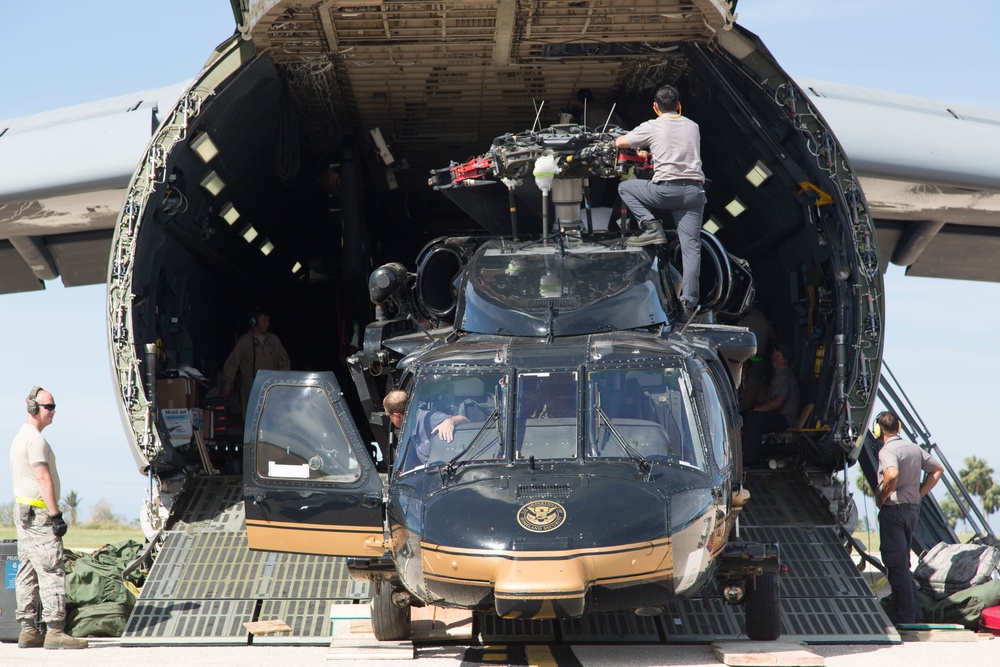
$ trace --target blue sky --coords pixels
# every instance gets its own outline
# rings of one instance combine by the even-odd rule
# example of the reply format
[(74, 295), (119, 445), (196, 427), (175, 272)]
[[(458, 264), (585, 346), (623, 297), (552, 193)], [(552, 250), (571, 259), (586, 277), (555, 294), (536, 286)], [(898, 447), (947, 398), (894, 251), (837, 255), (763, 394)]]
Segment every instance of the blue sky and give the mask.
[[(1000, 109), (1000, 77), (996, 74), (995, 27), (1000, 24), (1000, 3), (995, 0), (954, 0), (946, 5), (923, 0), (739, 0), (738, 22), (758, 35), (789, 74)], [(47, 2), (45, 17), (29, 2), (0, 1), (0, 120), (192, 79), (215, 46), (232, 34), (234, 23), (227, 0)], [(45, 292), (0, 296), (0, 350), (4, 350), (0, 384), (0, 444), (8, 441), (24, 418), (23, 397), (35, 383), (53, 392), (59, 405), (55, 423), (45, 431), (57, 452), (64, 490), (75, 489), (83, 498), (83, 517), (96, 500), (106, 499), (119, 514), (136, 517), (146, 488), (128, 451), (114, 396), (105, 338), (105, 286), (65, 289), (51, 283)], [(995, 378), (1000, 377), (1000, 354), (994, 345), (1000, 326), (1000, 285), (906, 277), (894, 266), (886, 277), (887, 307), (885, 357), (949, 460), (957, 469), (967, 455), (979, 454), (1000, 470), (1000, 455), (981, 430), (995, 406)], [(0, 466), (0, 496), (9, 496), (9, 474), (6, 465)]]

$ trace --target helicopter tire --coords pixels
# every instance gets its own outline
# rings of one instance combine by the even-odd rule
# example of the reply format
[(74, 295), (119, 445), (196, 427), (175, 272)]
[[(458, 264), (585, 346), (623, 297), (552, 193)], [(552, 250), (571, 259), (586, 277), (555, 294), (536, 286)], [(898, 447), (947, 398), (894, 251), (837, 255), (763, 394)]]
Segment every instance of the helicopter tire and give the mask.
[(400, 608), (392, 602), (393, 585), (386, 581), (379, 581), (376, 586), (376, 590), (371, 602), (371, 619), (373, 633), (378, 641), (399, 641), (409, 639), (411, 632), (411, 607)]
[(745, 604), (745, 617), (746, 633), (749, 639), (756, 641), (770, 641), (778, 639), (781, 635), (780, 604), (780, 591), (778, 574), (759, 574), (746, 591)]

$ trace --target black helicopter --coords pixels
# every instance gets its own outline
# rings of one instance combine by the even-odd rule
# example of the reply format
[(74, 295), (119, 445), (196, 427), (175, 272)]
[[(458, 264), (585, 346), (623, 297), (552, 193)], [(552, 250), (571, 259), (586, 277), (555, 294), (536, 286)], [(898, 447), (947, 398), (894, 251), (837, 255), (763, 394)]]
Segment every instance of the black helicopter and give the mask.
[[(399, 439), (378, 438), (388, 473), (381, 476), (332, 372), (259, 372), (249, 404), (255, 412), (245, 434), (246, 519), (250, 548), (346, 556), (353, 577), (373, 582), (372, 621), (377, 639), (408, 638), (412, 604), (494, 611), (507, 619), (567, 618), (605, 609), (655, 614), (675, 598), (717, 593), (731, 604), (745, 603), (747, 636), (764, 641), (780, 636), (779, 546), (739, 541), (738, 514), (750, 495), (741, 486), (739, 418), (735, 393), (742, 363), (756, 350), (752, 332), (716, 322), (742, 313), (753, 296), (752, 280), (744, 262), (728, 254), (711, 234), (703, 233), (702, 301), (692, 321), (681, 321), (675, 285), (679, 282), (677, 239), (660, 246), (628, 247), (623, 229), (596, 229), (589, 210), (590, 181), (644, 169), (643, 159), (613, 147), (613, 135), (570, 124), (498, 138), (487, 155), (431, 173), (432, 187), (467, 194), (484, 182), (505, 183), (512, 199), (517, 188), (539, 187), (529, 172), (541, 157), (557, 166), (553, 185), (540, 187), (543, 233), (521, 235), (512, 216), (510, 236), (442, 237), (422, 249), (415, 274), (391, 263), (373, 271), (368, 286), (378, 317), (366, 330), (363, 350), (349, 360), (354, 382), (375, 432), (386, 432), (381, 400), (388, 390), (401, 387), (409, 396)], [(555, 203), (555, 222), (549, 225), (549, 186)]]

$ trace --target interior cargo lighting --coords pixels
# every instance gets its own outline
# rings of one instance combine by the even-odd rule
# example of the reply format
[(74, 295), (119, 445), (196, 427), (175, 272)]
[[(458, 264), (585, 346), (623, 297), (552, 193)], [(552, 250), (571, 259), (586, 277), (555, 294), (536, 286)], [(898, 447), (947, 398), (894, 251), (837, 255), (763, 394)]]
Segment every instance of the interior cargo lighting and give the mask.
[(755, 187), (760, 187), (772, 174), (765, 164), (758, 160), (746, 175), (746, 179)]
[(725, 208), (730, 215), (734, 217), (738, 216), (746, 210), (746, 207), (738, 198), (734, 197), (732, 201), (725, 206)]
[(219, 150), (206, 132), (200, 132), (190, 143), (191, 149), (198, 155), (201, 160), (207, 164), (219, 153)]
[(713, 216), (706, 221), (703, 225), (703, 229), (712, 234), (716, 234), (724, 226)]
[(220, 217), (226, 221), (231, 227), (239, 219), (240, 215), (238, 211), (233, 205), (232, 203), (227, 203), (220, 212)]
[(257, 238), (258, 234), (257, 230), (251, 225), (248, 225), (241, 234), (244, 239), (249, 243), (251, 243)]
[(296, 261), (291, 270), (293, 274), (297, 273), (302, 269), (302, 265), (300, 262)]
[(274, 245), (270, 241), (265, 239), (265, 240), (259, 250), (267, 257), (274, 249)]
[(213, 196), (217, 196), (222, 191), (225, 186), (225, 182), (219, 177), (217, 173), (213, 170), (206, 175), (204, 179), (200, 183), (200, 185)]

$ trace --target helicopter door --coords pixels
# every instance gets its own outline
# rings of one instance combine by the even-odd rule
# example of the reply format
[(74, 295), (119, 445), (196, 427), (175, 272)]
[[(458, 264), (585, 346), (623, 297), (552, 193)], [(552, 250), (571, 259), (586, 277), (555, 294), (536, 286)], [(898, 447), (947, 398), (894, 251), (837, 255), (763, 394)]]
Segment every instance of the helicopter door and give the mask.
[(244, 497), (248, 540), (250, 549), (343, 556), (380, 557), (383, 553), (382, 483), (371, 457), (348, 410), (333, 372), (260, 371), (256, 376), (249, 401), (251, 416), (244, 435)]

